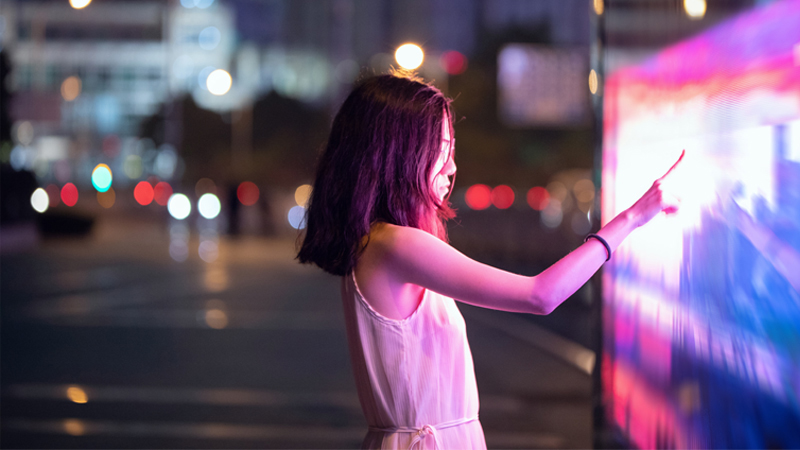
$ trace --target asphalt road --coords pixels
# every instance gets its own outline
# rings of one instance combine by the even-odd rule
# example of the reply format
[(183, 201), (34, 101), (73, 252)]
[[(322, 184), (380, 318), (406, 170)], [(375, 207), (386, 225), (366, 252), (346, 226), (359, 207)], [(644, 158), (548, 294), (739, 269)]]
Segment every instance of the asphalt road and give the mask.
[[(99, 223), (92, 237), (42, 240), (30, 245), (7, 245), (14, 236), (4, 231), (0, 267), (1, 361), (0, 446), (7, 448), (358, 448), (366, 431), (349, 365), (339, 294), (339, 279), (293, 261), (294, 243), (291, 239), (240, 238), (235, 240), (172, 229), (166, 226), (118, 220)], [(553, 333), (525, 317), (460, 305), (467, 323), (481, 396), (481, 417), (489, 448), (591, 448), (591, 352)], [(176, 236), (184, 245), (186, 260), (179, 262), (169, 255), (183, 257), (175, 245)]]

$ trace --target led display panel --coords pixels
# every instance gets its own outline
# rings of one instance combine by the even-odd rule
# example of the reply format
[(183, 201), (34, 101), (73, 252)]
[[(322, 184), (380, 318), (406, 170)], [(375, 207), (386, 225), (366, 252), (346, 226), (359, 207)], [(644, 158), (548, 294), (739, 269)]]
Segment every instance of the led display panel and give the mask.
[(604, 223), (627, 208), (687, 150), (684, 160), (665, 182), (665, 188), (682, 200), (680, 213), (661, 216), (634, 232), (606, 265), (603, 275), (603, 320), (602, 391), (605, 416), (633, 447), (647, 448), (800, 448), (800, 1), (780, 1), (754, 9), (662, 51), (640, 64), (610, 73), (605, 83), (602, 192), (602, 214)]

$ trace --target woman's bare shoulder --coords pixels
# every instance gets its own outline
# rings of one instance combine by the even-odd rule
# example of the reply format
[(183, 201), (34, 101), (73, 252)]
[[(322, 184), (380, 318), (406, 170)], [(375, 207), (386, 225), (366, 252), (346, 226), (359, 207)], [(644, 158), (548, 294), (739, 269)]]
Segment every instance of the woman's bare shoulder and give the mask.
[(435, 238), (425, 231), (411, 227), (380, 222), (372, 225), (369, 234), (365, 236), (362, 242), (365, 253), (369, 252), (375, 256), (383, 258), (390, 257), (404, 246), (416, 241), (432, 238)]

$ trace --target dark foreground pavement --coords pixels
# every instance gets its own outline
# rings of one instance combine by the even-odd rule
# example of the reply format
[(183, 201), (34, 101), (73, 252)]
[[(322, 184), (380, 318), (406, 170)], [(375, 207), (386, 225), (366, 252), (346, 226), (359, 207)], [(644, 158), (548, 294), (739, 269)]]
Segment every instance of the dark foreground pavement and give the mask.
[[(92, 238), (40, 241), (37, 246), (2, 253), (0, 280), (2, 389), (0, 447), (11, 448), (358, 448), (366, 430), (350, 369), (339, 296), (339, 279), (293, 261), (294, 241), (249, 238), (219, 240), (218, 258), (209, 264), (197, 257), (198, 241), (189, 240), (190, 257), (181, 263), (169, 258), (169, 232), (156, 226), (117, 221), (100, 224)], [(533, 324), (524, 317), (460, 305), (467, 322), (481, 396), (481, 418), (490, 448), (586, 448), (591, 446), (591, 379), (586, 368), (591, 367), (594, 354)]]

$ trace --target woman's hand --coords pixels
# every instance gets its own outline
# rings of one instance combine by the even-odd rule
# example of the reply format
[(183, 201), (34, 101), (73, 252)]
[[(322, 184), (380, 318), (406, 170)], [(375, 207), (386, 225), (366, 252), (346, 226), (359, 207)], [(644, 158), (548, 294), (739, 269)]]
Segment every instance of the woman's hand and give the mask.
[(633, 221), (636, 227), (640, 227), (651, 220), (662, 211), (668, 214), (676, 212), (680, 205), (680, 200), (663, 187), (666, 179), (682, 160), (685, 154), (685, 150), (683, 150), (677, 162), (661, 177), (656, 180), (650, 188), (634, 205), (629, 208), (627, 212)]

